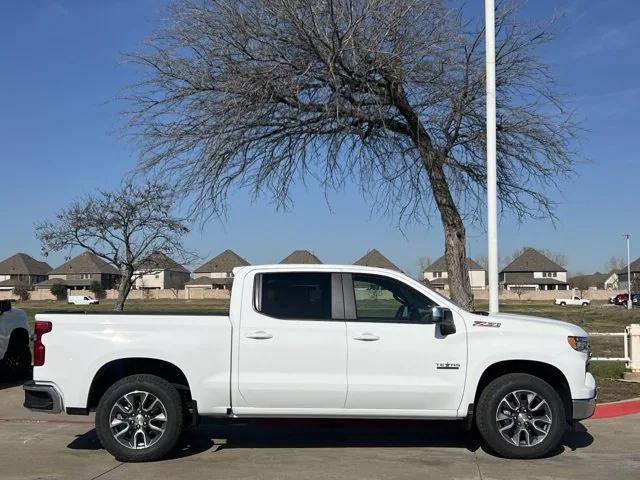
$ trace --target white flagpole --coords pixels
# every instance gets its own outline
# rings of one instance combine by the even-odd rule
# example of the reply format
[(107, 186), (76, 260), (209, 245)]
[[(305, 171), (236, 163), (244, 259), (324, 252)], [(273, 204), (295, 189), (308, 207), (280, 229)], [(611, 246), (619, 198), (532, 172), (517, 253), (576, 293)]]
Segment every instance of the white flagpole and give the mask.
[(488, 260), (489, 313), (497, 313), (499, 309), (498, 258), (497, 227), (497, 191), (496, 168), (496, 98), (495, 75), (495, 25), (494, 0), (485, 0), (485, 39), (486, 61), (486, 116), (487, 174), (487, 218)]

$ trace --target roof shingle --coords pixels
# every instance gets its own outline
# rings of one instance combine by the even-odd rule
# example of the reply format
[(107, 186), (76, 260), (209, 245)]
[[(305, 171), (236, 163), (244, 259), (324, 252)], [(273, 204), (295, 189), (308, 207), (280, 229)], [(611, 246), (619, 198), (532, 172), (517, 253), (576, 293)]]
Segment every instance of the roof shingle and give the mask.
[(538, 251), (532, 248), (526, 248), (524, 252), (505, 267), (501, 272), (532, 272), (541, 271), (566, 272), (566, 269), (554, 262)]
[[(448, 271), (448, 270), (445, 254), (435, 261), (423, 271), (428, 272)], [(472, 259), (467, 257), (466, 263), (468, 270), (475, 270), (484, 271), (485, 269)]]
[(63, 275), (68, 274), (105, 274), (120, 275), (120, 273), (115, 267), (96, 255), (87, 251), (75, 257), (49, 272), (49, 274)]
[(322, 261), (316, 256), (308, 250), (296, 250), (279, 262), (282, 264), (322, 264)]
[(567, 282), (562, 281), (552, 277), (546, 277), (534, 278), (532, 272), (506, 272), (507, 274), (501, 283), (509, 285), (542, 285), (544, 284), (565, 285)]
[[(640, 270), (640, 257), (629, 264), (630, 271), (633, 272), (639, 272)], [(620, 274), (626, 275), (628, 270), (627, 266), (623, 267), (625, 268), (620, 269), (617, 273)]]
[(220, 285), (230, 285), (234, 282), (232, 277), (217, 278), (205, 277), (199, 277), (186, 282), (185, 285), (187, 287), (192, 287)]
[(391, 270), (402, 271), (398, 267), (376, 249), (372, 249), (367, 252), (364, 256), (354, 262), (354, 265), (366, 266), (389, 269)]
[(45, 262), (39, 261), (24, 253), (18, 253), (0, 262), (0, 275), (46, 275), (51, 269), (50, 265)]
[(145, 258), (138, 264), (137, 269), (139, 271), (147, 271), (168, 270), (177, 271), (185, 273), (189, 273), (189, 271), (183, 266), (179, 264), (174, 260), (162, 252), (157, 251), (152, 253)]
[(197, 273), (208, 273), (231, 272), (233, 268), (251, 265), (245, 259), (241, 257), (233, 251), (229, 249), (227, 249), (204, 264), (197, 268), (194, 272)]

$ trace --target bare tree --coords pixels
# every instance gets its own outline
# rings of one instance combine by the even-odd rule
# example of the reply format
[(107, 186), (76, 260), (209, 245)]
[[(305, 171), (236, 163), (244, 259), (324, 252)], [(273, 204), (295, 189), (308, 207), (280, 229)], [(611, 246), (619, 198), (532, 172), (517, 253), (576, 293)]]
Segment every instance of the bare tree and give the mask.
[(572, 288), (579, 290), (581, 296), (593, 286), (597, 286), (598, 285), (594, 282), (593, 275), (589, 275), (581, 273), (575, 273), (577, 274), (568, 280)]
[(615, 256), (611, 256), (605, 265), (605, 271), (610, 272), (617, 272), (627, 265), (625, 261), (624, 261), (623, 257)]
[(59, 251), (78, 247), (88, 250), (118, 268), (121, 274), (115, 310), (122, 311), (135, 279), (134, 273), (140, 263), (155, 252), (159, 252), (182, 259), (193, 256), (182, 245), (182, 239), (189, 232), (184, 219), (173, 213), (177, 197), (176, 189), (165, 184), (150, 182), (140, 185), (126, 179), (116, 191), (101, 191), (76, 201), (58, 213), (55, 220), (42, 222), (36, 225), (36, 235), (45, 251)]
[(511, 287), (510, 291), (515, 292), (518, 297), (519, 300), (521, 300), (522, 295), (527, 292), (527, 291), (526, 287), (518, 286), (515, 286)]
[(485, 269), (488, 269), (488, 257), (485, 255), (477, 255), (475, 259), (476, 263), (477, 263), (482, 267)]
[[(172, 3), (170, 20), (144, 52), (130, 57), (147, 68), (148, 75), (131, 93), (130, 127), (142, 146), (142, 169), (168, 174), (189, 193), (200, 192), (193, 206), (206, 215), (224, 213), (229, 188), (247, 187), (256, 194), (269, 190), (280, 207), (290, 205), (290, 185), (306, 177), (317, 178), (326, 189), (342, 188), (347, 181), (356, 181), (373, 204), (402, 221), (427, 221), (437, 211), (444, 227), (445, 249), (452, 298), (471, 309), (473, 300), (466, 264), (464, 217), (472, 221), (481, 219), (485, 187), (485, 77), (483, 27), (466, 21), (468, 13), (444, 0), (188, 0)], [(503, 3), (496, 14), (497, 133), (498, 185), (502, 207), (513, 211), (518, 218), (551, 215), (553, 206), (543, 191), (572, 170), (572, 155), (567, 146), (574, 132), (571, 118), (558, 98), (548, 68), (535, 54), (537, 47), (552, 38), (546, 29), (516, 21), (517, 10)]]
[(426, 269), (427, 268), (433, 263), (432, 258), (429, 256), (421, 256), (418, 260), (418, 270), (419, 268), (418, 276), (418, 280), (422, 280), (424, 277), (424, 273)]

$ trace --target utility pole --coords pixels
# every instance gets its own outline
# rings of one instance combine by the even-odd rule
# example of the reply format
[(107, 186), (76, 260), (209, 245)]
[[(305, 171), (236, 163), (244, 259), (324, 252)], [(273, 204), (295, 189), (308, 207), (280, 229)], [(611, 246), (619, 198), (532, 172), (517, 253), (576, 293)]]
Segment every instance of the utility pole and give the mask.
[(627, 308), (632, 309), (633, 304), (632, 300), (631, 285), (631, 280), (630, 257), (630, 234), (623, 234), (626, 238), (627, 254), (627, 273), (628, 295)]
[(485, 0), (485, 38), (486, 72), (486, 113), (487, 181), (487, 230), (488, 252), (487, 258), (488, 264), (489, 308), (489, 313), (497, 313), (499, 308), (497, 220), (497, 187), (496, 164), (496, 97), (495, 74), (495, 9), (494, 0)]

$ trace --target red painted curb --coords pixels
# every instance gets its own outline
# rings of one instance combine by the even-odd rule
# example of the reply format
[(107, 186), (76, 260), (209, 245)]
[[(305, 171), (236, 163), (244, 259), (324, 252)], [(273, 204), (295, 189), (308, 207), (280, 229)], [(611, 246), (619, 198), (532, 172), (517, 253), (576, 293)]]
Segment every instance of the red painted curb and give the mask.
[(597, 419), (608, 418), (640, 413), (640, 399), (632, 399), (630, 400), (625, 400), (621, 401), (597, 404), (592, 419)]

